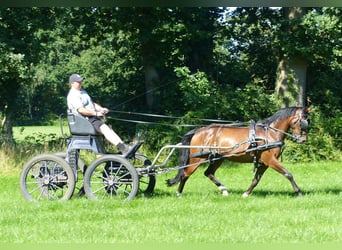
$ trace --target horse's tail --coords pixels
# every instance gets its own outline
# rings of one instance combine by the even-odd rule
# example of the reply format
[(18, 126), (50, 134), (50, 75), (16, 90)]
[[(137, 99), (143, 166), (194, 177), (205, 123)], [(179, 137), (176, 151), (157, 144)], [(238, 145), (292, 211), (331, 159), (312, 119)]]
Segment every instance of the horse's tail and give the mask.
[[(177, 175), (172, 179), (168, 179), (166, 182), (169, 187), (174, 185), (180, 182), (182, 174), (184, 173), (184, 167), (182, 166), (186, 166), (189, 162), (189, 157), (190, 149), (188, 148), (181, 148), (180, 151), (179, 163), (179, 167)], [(190, 145), (192, 137), (194, 136), (195, 132), (195, 130), (192, 130), (183, 136), (181, 142), (183, 146), (187, 146)]]

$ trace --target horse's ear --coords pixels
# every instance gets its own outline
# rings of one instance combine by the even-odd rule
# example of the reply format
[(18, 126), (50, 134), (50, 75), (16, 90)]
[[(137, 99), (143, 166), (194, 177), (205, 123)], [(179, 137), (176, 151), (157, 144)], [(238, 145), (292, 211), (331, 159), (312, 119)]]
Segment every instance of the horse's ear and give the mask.
[(304, 112), (309, 113), (310, 113), (310, 112), (312, 108), (311, 107), (312, 102), (310, 98), (308, 96), (307, 100), (307, 104), (305, 108), (303, 110)]
[(311, 109), (311, 107), (309, 106), (307, 106), (303, 108), (303, 111), (306, 113), (310, 113)]

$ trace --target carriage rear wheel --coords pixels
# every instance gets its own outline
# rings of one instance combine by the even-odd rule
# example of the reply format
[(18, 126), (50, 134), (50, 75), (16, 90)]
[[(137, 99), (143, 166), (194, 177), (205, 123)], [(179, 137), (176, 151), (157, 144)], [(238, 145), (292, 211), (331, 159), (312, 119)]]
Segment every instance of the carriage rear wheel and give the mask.
[(128, 160), (119, 155), (104, 155), (91, 163), (88, 167), (84, 175), (84, 190), (88, 198), (92, 200), (104, 200), (108, 199), (121, 200), (132, 200), (136, 195), (139, 188), (139, 177), (136, 170)]
[(65, 160), (55, 155), (47, 154), (42, 154), (31, 159), (24, 167), (20, 176), (20, 190), (25, 199), (29, 201), (48, 200), (69, 200), (73, 193), (75, 188), (75, 177), (73, 171)]

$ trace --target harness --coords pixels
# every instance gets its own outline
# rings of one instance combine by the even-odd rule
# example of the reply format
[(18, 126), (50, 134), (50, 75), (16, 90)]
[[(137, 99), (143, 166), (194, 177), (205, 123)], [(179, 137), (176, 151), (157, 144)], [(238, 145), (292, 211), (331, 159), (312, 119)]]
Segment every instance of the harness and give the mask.
[(256, 148), (258, 147), (258, 143), (256, 139), (256, 133), (255, 129), (256, 123), (254, 120), (252, 120), (249, 129), (249, 136), (248, 140), (250, 144), (248, 148), (249, 149), (256, 149), (250, 152), (252, 152), (251, 154), (253, 157), (253, 161), (254, 167), (253, 171), (254, 173), (258, 166), (259, 156), (259, 155)]
[[(246, 151), (247, 154), (247, 152), (251, 152), (252, 157), (253, 155), (254, 172), (258, 167), (260, 152), (278, 147), (281, 148), (286, 144), (282, 141), (270, 142), (268, 142), (268, 131), (270, 128), (273, 129), (272, 127), (266, 126), (264, 126), (265, 134), (266, 134), (265, 139), (256, 137), (256, 129), (257, 123), (253, 120), (252, 119), (249, 129), (249, 136), (248, 141), (250, 145)], [(265, 142), (259, 146), (258, 142)]]
[[(249, 134), (247, 140), (230, 147), (220, 147), (215, 144), (210, 147), (201, 146), (199, 151), (190, 155), (190, 158), (201, 158), (208, 157), (209, 161), (213, 161), (218, 160), (223, 158), (227, 158), (239, 155), (239, 154), (248, 153), (253, 157), (254, 171), (257, 169), (259, 162), (260, 152), (271, 149), (276, 148), (281, 148), (285, 145), (283, 141), (268, 142), (268, 138), (269, 130), (272, 130), (278, 133), (281, 133), (288, 136), (296, 141), (302, 135), (298, 134), (291, 134), (287, 132), (273, 127), (267, 124), (257, 124), (253, 119), (249, 126)], [(301, 131), (308, 131), (308, 121), (302, 119), (304, 114), (300, 113), (294, 123), (295, 124), (299, 122)], [(230, 154), (222, 154), (222, 150), (226, 149), (225, 153), (227, 153), (236, 149), (245, 144), (248, 144), (248, 148), (246, 150), (235, 152)], [(256, 136), (256, 127), (258, 126), (264, 129), (265, 137), (261, 138)], [(226, 125), (221, 125), (216, 133), (216, 137), (218, 137), (222, 128)]]
[(252, 119), (249, 129), (249, 138), (248, 140), (250, 144), (249, 148), (253, 148), (257, 147), (256, 134), (255, 130), (256, 122), (253, 120)]
[[(264, 126), (265, 132), (265, 138), (261, 138), (256, 136), (256, 126), (260, 126), (253, 119), (250, 123), (248, 140), (237, 144), (231, 147), (225, 148), (227, 147), (220, 147), (216, 145), (216, 144), (210, 147), (201, 147), (199, 151), (190, 155), (190, 158), (208, 158), (210, 162), (224, 158), (228, 158), (242, 153), (250, 153), (253, 158), (254, 171), (257, 169), (260, 155), (260, 152), (270, 149), (279, 147), (283, 147), (284, 142), (280, 141), (276, 142), (268, 142), (268, 134), (269, 126)], [(219, 149), (234, 150), (245, 144), (249, 144), (248, 148), (245, 150), (229, 154), (223, 155), (219, 153)], [(217, 137), (221, 129), (225, 125), (222, 125), (216, 133)]]

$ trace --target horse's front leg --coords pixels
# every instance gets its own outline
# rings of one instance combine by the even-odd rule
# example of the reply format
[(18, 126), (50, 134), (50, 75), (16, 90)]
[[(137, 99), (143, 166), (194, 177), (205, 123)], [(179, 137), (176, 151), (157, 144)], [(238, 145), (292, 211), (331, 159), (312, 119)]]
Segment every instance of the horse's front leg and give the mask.
[(223, 160), (219, 160), (211, 163), (204, 173), (218, 188), (221, 192), (223, 196), (228, 196), (228, 191), (226, 187), (215, 177), (215, 173), (218, 167), (221, 165), (222, 161)]
[(242, 196), (245, 198), (246, 198), (251, 194), (253, 190), (257, 185), (262, 177), (264, 173), (267, 169), (268, 167), (263, 164), (260, 164), (257, 168), (255, 175), (249, 188), (244, 192)]
[(300, 197), (302, 196), (302, 192), (301, 191), (294, 180), (294, 179), (291, 173), (284, 168), (279, 162), (278, 160), (274, 160), (269, 166), (281, 174), (289, 180), (296, 194)]

